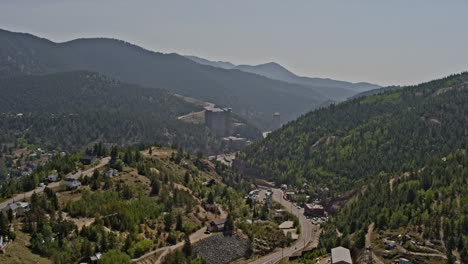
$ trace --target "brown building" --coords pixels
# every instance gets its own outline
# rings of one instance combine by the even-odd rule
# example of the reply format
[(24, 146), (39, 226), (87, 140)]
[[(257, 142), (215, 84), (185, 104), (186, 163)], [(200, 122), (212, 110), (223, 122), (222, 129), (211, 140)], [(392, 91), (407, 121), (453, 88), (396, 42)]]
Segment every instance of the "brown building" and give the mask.
[(230, 136), (232, 132), (232, 108), (227, 108), (205, 107), (205, 125), (209, 128), (213, 135), (219, 137), (223, 137)]
[(226, 222), (226, 218), (219, 218), (221, 219), (216, 219), (210, 222), (210, 226), (209, 224), (208, 229), (210, 232), (221, 232), (225, 229), (224, 228)]
[(308, 216), (312, 216), (317, 217), (324, 216), (325, 212), (324, 208), (322, 205), (315, 203), (311, 203), (313, 204), (305, 204), (304, 209), (304, 215)]

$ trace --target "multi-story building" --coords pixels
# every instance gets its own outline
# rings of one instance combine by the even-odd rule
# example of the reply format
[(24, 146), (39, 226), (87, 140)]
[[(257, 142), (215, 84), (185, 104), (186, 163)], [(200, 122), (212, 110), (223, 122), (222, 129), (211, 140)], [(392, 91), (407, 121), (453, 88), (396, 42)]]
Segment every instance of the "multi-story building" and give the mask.
[(232, 134), (232, 108), (227, 108), (205, 107), (205, 124), (210, 130), (214, 136), (221, 137), (226, 137)]

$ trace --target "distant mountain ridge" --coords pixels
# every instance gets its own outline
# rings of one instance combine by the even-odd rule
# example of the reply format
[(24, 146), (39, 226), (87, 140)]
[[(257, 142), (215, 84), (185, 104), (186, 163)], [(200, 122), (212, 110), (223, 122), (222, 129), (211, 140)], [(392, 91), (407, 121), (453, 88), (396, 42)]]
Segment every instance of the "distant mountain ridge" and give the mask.
[(162, 88), (183, 95), (214, 103), (220, 106), (232, 107), (234, 112), (238, 114), (261, 129), (269, 129), (272, 122), (272, 116), (274, 112), (281, 112), (282, 122), (290, 121), (318, 106), (329, 99), (316, 90), (299, 85), (270, 79), (265, 77), (236, 70), (230, 70), (202, 65), (175, 53), (166, 54), (150, 51), (124, 41), (104, 38), (78, 39), (62, 43), (57, 43), (25, 33), (16, 33), (0, 29), (0, 77), (40, 74), (80, 70), (97, 72), (115, 79), (148, 87)]
[(318, 78), (302, 77), (295, 74), (276, 62), (272, 62), (256, 65), (235, 65), (229, 62), (221, 62), (208, 60), (194, 56), (185, 56), (188, 58), (200, 64), (227, 69), (236, 69), (242, 71), (257, 74), (272, 79), (301, 85), (315, 89), (332, 100), (342, 101), (358, 93), (380, 88), (379, 85), (363, 82), (354, 83), (324, 78)]

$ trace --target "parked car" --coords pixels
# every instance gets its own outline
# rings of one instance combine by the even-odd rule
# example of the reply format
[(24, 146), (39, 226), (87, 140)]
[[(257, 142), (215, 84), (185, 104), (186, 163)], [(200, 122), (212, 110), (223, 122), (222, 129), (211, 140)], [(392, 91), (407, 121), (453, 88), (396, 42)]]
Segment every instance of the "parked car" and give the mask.
[(43, 188), (47, 186), (46, 184), (42, 183), (41, 184), (40, 182), (39, 187), (43, 187)]

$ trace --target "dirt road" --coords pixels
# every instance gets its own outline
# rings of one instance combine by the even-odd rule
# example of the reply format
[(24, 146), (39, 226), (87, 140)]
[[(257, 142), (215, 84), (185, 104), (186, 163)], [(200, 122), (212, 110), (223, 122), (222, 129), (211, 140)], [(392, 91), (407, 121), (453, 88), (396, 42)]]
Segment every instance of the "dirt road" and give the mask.
[[(156, 254), (160, 252), (162, 252), (154, 263), (156, 264), (161, 262), (164, 257), (165, 256), (172, 251), (175, 250), (180, 247), (184, 245), (184, 241), (182, 241), (174, 245), (163, 247), (147, 253), (138, 258), (132, 259), (132, 262), (136, 262), (145, 263), (145, 259)], [(189, 237), (192, 244), (210, 236), (210, 234), (205, 234), (204, 232), (206, 231), (206, 227), (203, 227), (198, 230), (190, 235)], [(226, 212), (222, 210), (221, 206), (219, 206), (220, 214), (220, 218), (224, 218), (228, 217)]]
[[(11, 198), (0, 203), (0, 208), (4, 208), (5, 207), (10, 203), (20, 201), (25, 199), (31, 197), (33, 193), (40, 193), (44, 191), (45, 187), (38, 187), (35, 189), (24, 193), (18, 194)], [(110, 157), (106, 157), (106, 158), (101, 159), (98, 165), (96, 166), (81, 172), (75, 173), (77, 174), (68, 174), (64, 177), (67, 177), (77, 179), (82, 175), (83, 177), (87, 177), (92, 175), (95, 169), (101, 168), (102, 167), (106, 165), (110, 161)], [(58, 187), (60, 184), (60, 182), (52, 182), (54, 183), (50, 183), (47, 187), (52, 188)]]

